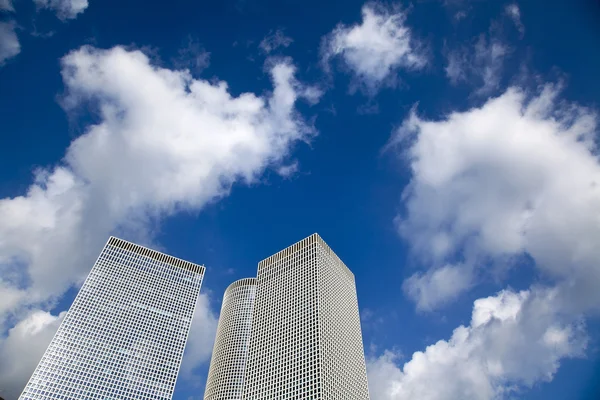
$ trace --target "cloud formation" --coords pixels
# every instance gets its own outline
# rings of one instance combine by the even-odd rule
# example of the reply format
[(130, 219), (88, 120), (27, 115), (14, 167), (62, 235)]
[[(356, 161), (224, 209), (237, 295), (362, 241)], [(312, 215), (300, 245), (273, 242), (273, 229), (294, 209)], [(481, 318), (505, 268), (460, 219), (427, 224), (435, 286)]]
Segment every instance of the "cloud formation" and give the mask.
[(276, 31), (270, 31), (268, 35), (259, 43), (259, 47), (265, 54), (269, 54), (275, 50), (281, 47), (286, 48), (290, 46), (293, 41), (293, 39), (285, 35), (281, 29), (277, 29)]
[(478, 39), (473, 46), (463, 46), (450, 50), (446, 50), (446, 55), (447, 63), (445, 70), (447, 76), (452, 84), (466, 83), (477, 87), (475, 94), (484, 96), (490, 94), (499, 88), (504, 64), (506, 56), (510, 53), (510, 48), (497, 38), (491, 37), (486, 39), (486, 35), (482, 34)]
[(199, 42), (199, 41), (191, 36), (188, 36), (184, 46), (179, 49), (177, 57), (174, 58), (173, 62), (175, 67), (178, 69), (188, 68), (193, 74), (199, 74), (210, 66), (210, 57), (211, 53), (206, 50)]
[(444, 266), (430, 270), (425, 273), (415, 273), (403, 282), (403, 289), (407, 296), (416, 302), (417, 311), (429, 311), (441, 305), (456, 299), (459, 295), (473, 286), (473, 274), (470, 266), (463, 264), (446, 264)]
[(43, 9), (49, 9), (55, 12), (57, 16), (60, 20), (65, 21), (71, 19), (75, 19), (79, 14), (83, 13), (88, 6), (88, 0), (34, 0), (34, 2), (38, 8)]
[(521, 20), (521, 13), (519, 8), (517, 4), (513, 3), (514, 4), (510, 4), (505, 7), (505, 12), (511, 19), (522, 36), (525, 32), (525, 28)]
[(42, 355), (48, 346), (66, 313), (60, 313), (57, 317), (42, 311), (37, 310), (32, 312), (8, 331), (7, 337), (2, 339), (0, 350), (0, 391), (0, 395), (8, 400), (17, 399), (27, 380), (40, 360)]
[(588, 340), (580, 320), (564, 317), (560, 303), (556, 303), (556, 293), (552, 290), (538, 288), (520, 292), (503, 291), (494, 296), (475, 301), (470, 325), (457, 327), (449, 340), (441, 340), (429, 346), (422, 352), (415, 352), (410, 360), (401, 367), (398, 365), (399, 357), (389, 351), (377, 358), (369, 360), (367, 365), (371, 397), (375, 400), (453, 400), (460, 399), (483, 400), (498, 400), (510, 398), (524, 388), (532, 387), (537, 382), (551, 380), (559, 367), (561, 359), (582, 356)]
[[(266, 168), (277, 169), (286, 163), (291, 147), (301, 141), (308, 141), (316, 132), (295, 109), (296, 100), (312, 92), (294, 78), (295, 69), (289, 60), (277, 60), (269, 69), (274, 91), (261, 97), (249, 92), (233, 97), (224, 81), (211, 82), (193, 79), (189, 72), (155, 67), (143, 53), (117, 47), (107, 50), (84, 47), (70, 53), (62, 59), (62, 74), (66, 89), (63, 105), (69, 111), (85, 106), (98, 111), (96, 122), (71, 143), (62, 162), (55, 166), (37, 170), (34, 182), (24, 195), (0, 200), (0, 277), (0, 298), (12, 299), (4, 308), (0, 320), (22, 319), (37, 309), (47, 309), (69, 288), (82, 282), (110, 233), (114, 233), (142, 243), (151, 244), (153, 228), (162, 218), (182, 210), (197, 210), (227, 194), (234, 182), (254, 184)], [(198, 323), (208, 327), (214, 325), (214, 318), (204, 300), (197, 309)], [(23, 385), (28, 375), (12, 381), (15, 386)], [(208, 356), (202, 354), (194, 356), (198, 361)], [(0, 345), (4, 352), (8, 342), (3, 341)], [(22, 369), (31, 373), (34, 365)]]
[(406, 14), (397, 8), (389, 8), (377, 3), (368, 3), (362, 7), (362, 23), (349, 26), (340, 23), (331, 33), (324, 37), (321, 48), (323, 65), (328, 68), (332, 59), (339, 59), (361, 85), (370, 93), (376, 92), (383, 84), (394, 82), (396, 78), (395, 74), (400, 69), (414, 70), (423, 68), (427, 61), (419, 43), (414, 38), (409, 28), (405, 26)]
[(597, 114), (584, 107), (559, 100), (560, 86), (547, 84), (533, 94), (515, 87), (477, 108), (453, 113), (439, 120), (424, 120), (413, 110), (394, 135), (390, 146), (406, 145), (400, 154), (409, 162), (413, 177), (404, 192), (406, 210), (396, 221), (400, 234), (410, 243), (413, 253), (426, 269), (424, 273), (418, 272), (404, 282), (404, 290), (422, 311), (439, 308), (479, 282), (502, 269), (519, 268), (525, 258), (531, 259), (546, 283), (536, 284), (521, 292), (505, 290), (494, 296), (475, 300), (470, 325), (457, 327), (449, 340), (442, 340), (413, 355), (401, 368), (393, 352), (386, 352), (368, 362), (373, 398), (379, 400), (400, 400), (416, 398), (427, 400), (463, 399), (490, 400), (508, 399), (520, 391), (537, 383), (552, 380), (563, 359), (584, 356), (588, 340), (584, 320), (600, 311), (600, 252), (595, 243), (600, 234), (600, 162), (596, 148)]
[(16, 28), (14, 22), (0, 22), (0, 66), (4, 65), (7, 60), (14, 57), (20, 53), (21, 47), (15, 30)]
[(0, 0), (0, 11), (14, 12), (14, 6), (12, 0)]
[[(565, 301), (575, 313), (599, 309), (600, 293), (596, 289), (600, 284), (600, 249), (595, 243), (600, 234), (600, 164), (595, 143), (597, 118), (595, 113), (583, 107), (558, 101), (559, 87), (547, 84), (537, 96), (530, 97), (522, 90), (512, 87), (499, 97), (487, 101), (482, 107), (453, 113), (438, 121), (423, 120), (413, 111), (396, 133), (394, 140), (412, 143), (404, 154), (414, 175), (405, 192), (406, 214), (397, 218), (399, 233), (410, 242), (415, 253), (430, 270), (429, 275), (438, 273), (449, 264), (462, 263), (462, 278), (457, 277), (455, 271), (451, 280), (407, 280), (407, 291), (418, 303), (427, 304), (431, 309), (442, 304), (431, 301), (442, 288), (450, 299), (474, 282), (469, 278), (484, 273), (487, 267), (518, 264), (519, 259), (525, 254), (533, 259), (537, 268), (560, 287)], [(440, 288), (440, 282), (446, 282), (446, 287)], [(463, 285), (451, 285), (458, 280)]]
[[(184, 379), (193, 380), (194, 376), (194, 369), (206, 361), (210, 359), (216, 334), (218, 322), (218, 317), (211, 312), (209, 295), (205, 293), (201, 293), (196, 304), (196, 311), (192, 323), (185, 351), (185, 356), (182, 362), (181, 369), (181, 375)], [(205, 288), (202, 292), (206, 292)]]

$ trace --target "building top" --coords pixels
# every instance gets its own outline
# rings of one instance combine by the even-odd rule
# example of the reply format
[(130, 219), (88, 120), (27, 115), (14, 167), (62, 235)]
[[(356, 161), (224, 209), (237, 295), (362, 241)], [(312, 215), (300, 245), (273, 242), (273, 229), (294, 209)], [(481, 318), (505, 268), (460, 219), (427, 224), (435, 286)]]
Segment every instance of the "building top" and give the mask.
[(256, 278), (244, 278), (236, 281), (235, 281), (229, 285), (225, 291), (225, 295), (227, 295), (229, 291), (241, 286), (254, 286), (258, 283)]
[(122, 239), (112, 236), (111, 235), (106, 245), (108, 245), (136, 253), (149, 258), (172, 265), (172, 266), (182, 268), (198, 274), (203, 275), (205, 271), (205, 267), (202, 265), (195, 264), (148, 248)]
[(322, 248), (324, 250), (337, 260), (344, 268), (351, 278), (354, 279), (354, 275), (341, 259), (335, 253), (320, 236), (318, 233), (314, 233), (306, 238), (286, 248), (263, 260), (259, 262), (258, 266), (259, 270), (287, 257), (301, 249), (314, 243), (319, 244)]

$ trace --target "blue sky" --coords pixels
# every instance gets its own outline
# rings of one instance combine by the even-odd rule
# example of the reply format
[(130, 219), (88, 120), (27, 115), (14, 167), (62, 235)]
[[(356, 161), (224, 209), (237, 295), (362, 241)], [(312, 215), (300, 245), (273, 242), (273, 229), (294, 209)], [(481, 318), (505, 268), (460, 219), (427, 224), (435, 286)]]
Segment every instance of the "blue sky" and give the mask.
[(0, 396), (15, 399), (33, 370), (109, 234), (136, 241), (208, 267), (200, 301), (174, 399), (202, 398), (222, 293), (231, 281), (254, 275), (258, 261), (317, 231), (355, 273), (372, 396), (374, 400), (432, 399), (597, 399), (600, 395), (599, 308), (600, 260), (600, 167), (597, 124), (600, 58), (600, 4), (591, 0), (541, 2), (434, 0), (391, 3), (283, 1), (157, 2), (74, 0), (0, 0), (0, 367)]

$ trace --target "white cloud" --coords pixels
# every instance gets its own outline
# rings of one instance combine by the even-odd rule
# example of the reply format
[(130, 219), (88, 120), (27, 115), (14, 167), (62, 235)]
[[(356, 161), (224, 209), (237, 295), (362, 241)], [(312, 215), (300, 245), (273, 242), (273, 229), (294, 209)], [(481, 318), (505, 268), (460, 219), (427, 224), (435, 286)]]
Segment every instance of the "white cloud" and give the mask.
[[(295, 110), (296, 101), (308, 90), (294, 79), (295, 67), (287, 60), (280, 60), (269, 68), (274, 88), (271, 94), (259, 96), (247, 92), (232, 97), (225, 82), (211, 82), (193, 79), (188, 72), (154, 67), (143, 53), (118, 47), (108, 50), (84, 47), (65, 56), (62, 61), (62, 73), (67, 93), (63, 103), (66, 109), (88, 106), (99, 111), (97, 122), (71, 143), (61, 164), (37, 171), (35, 182), (22, 197), (0, 199), (0, 274), (3, 278), (0, 297), (10, 296), (12, 304), (5, 307), (4, 318), (11, 315), (18, 318), (31, 307), (46, 307), (60, 297), (68, 288), (79, 284), (86, 275), (110, 232), (147, 244), (152, 240), (152, 228), (161, 218), (183, 210), (197, 210), (228, 193), (234, 182), (254, 184), (266, 168), (276, 169), (285, 164), (291, 147), (297, 142), (309, 140), (316, 132)], [(210, 312), (201, 301), (198, 313), (211, 321)], [(202, 355), (195, 355), (198, 361), (206, 358)]]
[(13, 12), (15, 11), (14, 6), (12, 0), (0, 0), (0, 11), (4, 11)]
[(381, 356), (367, 359), (367, 367), (369, 390), (370, 399), (378, 400), (393, 399), (390, 396), (394, 389), (403, 378), (403, 374), (396, 364), (401, 357), (393, 351), (386, 350)]
[(268, 35), (259, 43), (259, 47), (264, 53), (269, 54), (273, 51), (281, 47), (286, 48), (290, 46), (293, 41), (293, 39), (285, 35), (282, 30), (279, 29), (275, 31), (270, 31)]
[(481, 95), (487, 95), (499, 88), (504, 62), (506, 57), (510, 52), (510, 48), (506, 45), (496, 38), (486, 39), (486, 35), (481, 35), (473, 47), (465, 46), (446, 51), (447, 65), (445, 69), (447, 77), (453, 85), (463, 82), (479, 87), (475, 93)]
[(396, 71), (400, 69), (419, 69), (425, 66), (426, 58), (414, 38), (409, 28), (405, 26), (406, 14), (398, 9), (387, 8), (380, 4), (374, 3), (368, 3), (362, 7), (362, 23), (349, 26), (341, 24), (323, 39), (322, 50), (323, 64), (327, 68), (332, 58), (340, 58), (348, 69), (354, 74), (356, 79), (370, 92), (374, 92), (383, 84), (394, 80)]
[(15, 30), (15, 24), (12, 22), (0, 22), (0, 66), (4, 65), (7, 60), (19, 54), (21, 47), (17, 36)]
[(473, 280), (471, 267), (463, 264), (453, 265), (448, 264), (441, 267), (427, 271), (425, 274), (417, 273), (413, 275), (404, 282), (403, 287), (405, 292), (416, 304), (418, 310), (425, 311), (433, 310), (441, 305), (453, 300), (461, 293), (470, 288), (473, 284)]
[(53, 10), (56, 14), (58, 18), (64, 21), (70, 19), (75, 19), (79, 14), (83, 13), (88, 6), (88, 0), (34, 0), (34, 2), (38, 8), (45, 8)]
[(198, 366), (210, 360), (218, 323), (218, 319), (211, 311), (209, 296), (203, 292), (198, 299), (194, 316), (187, 343), (181, 368), (181, 376), (185, 379), (190, 380), (194, 378), (194, 369)]
[[(438, 121), (427, 121), (418, 117), (414, 111), (397, 132), (394, 140), (413, 141), (406, 153), (414, 177), (405, 192), (406, 215), (398, 219), (399, 230), (426, 264), (435, 270), (442, 265), (462, 260), (480, 270), (497, 262), (502, 264), (526, 254), (532, 257), (540, 271), (564, 290), (564, 300), (572, 306), (574, 313), (600, 308), (600, 249), (596, 242), (600, 234), (600, 165), (595, 144), (596, 130), (596, 115), (589, 110), (576, 105), (558, 102), (558, 88), (547, 84), (539, 95), (529, 98), (522, 90), (511, 88), (498, 98), (488, 100), (482, 107), (453, 113)], [(420, 292), (424, 299), (436, 293), (427, 294), (427, 287), (423, 284)], [(430, 284), (431, 292), (439, 289), (438, 284)], [(458, 286), (456, 292), (469, 286)]]
[(28, 316), (9, 330), (6, 338), (0, 339), (0, 382), (0, 395), (8, 400), (18, 398), (29, 377), (37, 365), (66, 313), (62, 313), (57, 316), (38, 310), (31, 312)]
[(553, 290), (539, 288), (521, 292), (503, 291), (495, 296), (475, 301), (470, 325), (457, 327), (449, 340), (441, 340), (427, 347), (424, 352), (415, 352), (410, 360), (400, 367), (394, 352), (386, 352), (381, 356), (367, 361), (371, 399), (376, 400), (455, 400), (460, 399), (483, 400), (498, 400), (511, 398), (511, 394), (532, 386), (537, 382), (550, 381), (560, 366), (561, 359), (582, 356), (588, 341), (580, 321), (572, 318), (565, 319), (559, 304), (555, 304), (556, 294)]
[(514, 4), (510, 4), (505, 7), (505, 13), (511, 18), (521, 35), (523, 35), (525, 31), (524, 25), (523, 24), (521, 20), (521, 15), (520, 10), (517, 4), (513, 3)]

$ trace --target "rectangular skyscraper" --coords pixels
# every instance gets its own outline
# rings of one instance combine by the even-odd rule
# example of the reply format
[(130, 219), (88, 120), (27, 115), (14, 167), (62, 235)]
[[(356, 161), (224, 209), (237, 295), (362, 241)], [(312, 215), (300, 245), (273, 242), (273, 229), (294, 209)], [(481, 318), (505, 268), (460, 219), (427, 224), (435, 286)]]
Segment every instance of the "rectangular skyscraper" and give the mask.
[(20, 400), (90, 399), (171, 399), (191, 324), (204, 273), (204, 267), (117, 238), (110, 237), (22, 394)]
[(318, 235), (313, 235), (260, 262), (258, 267), (256, 296), (252, 322), (252, 330), (242, 398), (246, 400), (271, 399), (288, 399), (367, 400), (369, 396), (357, 298), (354, 275)]

